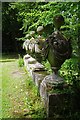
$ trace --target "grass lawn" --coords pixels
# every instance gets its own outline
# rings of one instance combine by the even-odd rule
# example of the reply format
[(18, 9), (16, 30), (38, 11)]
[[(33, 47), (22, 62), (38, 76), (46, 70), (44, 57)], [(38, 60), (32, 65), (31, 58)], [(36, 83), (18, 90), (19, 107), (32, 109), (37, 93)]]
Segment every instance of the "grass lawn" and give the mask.
[[(5, 56), (7, 57), (2, 57), (3, 59), (1, 60), (0, 58), (0, 66), (3, 66), (1, 67), (0, 68), (0, 75), (2, 75), (2, 82), (0, 78), (0, 86), (2, 83), (2, 101), (1, 100), (0, 102), (2, 102), (2, 114), (2, 118), (42, 118), (46, 116), (45, 113), (45, 109), (44, 111), (43, 105), (41, 101), (39, 96), (37, 94), (37, 89), (32, 80), (27, 71), (26, 72), (24, 67), (19, 67), (18, 64), (18, 60), (15, 56), (15, 58), (10, 56), (11, 57)], [(1, 85), (0, 87), (0, 93), (1, 91)], [(1, 118), (1, 113), (0, 116)]]

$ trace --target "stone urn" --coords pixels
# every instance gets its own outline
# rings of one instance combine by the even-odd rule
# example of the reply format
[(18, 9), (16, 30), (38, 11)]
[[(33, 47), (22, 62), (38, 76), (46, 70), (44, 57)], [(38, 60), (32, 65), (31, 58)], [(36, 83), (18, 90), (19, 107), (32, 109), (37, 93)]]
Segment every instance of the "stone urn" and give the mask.
[[(70, 40), (68, 39), (61, 33), (60, 28), (65, 22), (64, 23), (64, 19), (63, 16), (59, 15), (61, 16), (56, 16), (54, 19), (55, 23), (54, 21), (54, 24), (57, 30), (52, 33), (46, 40), (44, 43), (43, 51), (42, 53), (44, 58), (45, 59), (43, 60), (48, 59), (49, 62), (54, 73), (57, 74), (58, 74), (58, 71), (63, 63), (65, 62), (65, 60), (70, 58), (71, 57), (72, 49)], [(60, 25), (59, 23), (60, 21)]]
[(38, 26), (37, 31), (38, 35), (36, 39), (35, 50), (35, 55), (37, 60), (41, 63), (42, 61), (42, 50), (44, 42), (44, 37), (43, 39), (42, 34), (44, 30), (43, 26)]

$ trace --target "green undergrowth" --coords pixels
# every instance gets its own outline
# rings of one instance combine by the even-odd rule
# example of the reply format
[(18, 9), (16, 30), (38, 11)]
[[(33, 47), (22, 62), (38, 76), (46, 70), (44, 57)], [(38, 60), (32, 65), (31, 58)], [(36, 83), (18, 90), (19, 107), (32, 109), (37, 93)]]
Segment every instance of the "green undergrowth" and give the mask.
[(50, 75), (52, 72), (50, 64), (47, 59), (46, 61), (42, 61), (42, 63), (45, 67), (45, 68)]
[[(80, 74), (79, 65), (79, 61), (77, 57), (72, 57), (72, 58), (65, 60), (65, 61), (62, 65), (59, 71), (58, 70), (59, 75), (63, 78), (65, 85), (66, 83), (69, 87), (69, 88), (62, 90), (57, 89), (55, 90), (51, 90), (51, 93), (56, 93), (54, 92), (58, 93), (71, 92), (75, 91), (76, 93), (76, 90), (79, 94), (80, 88), (80, 76), (79, 72)], [(50, 65), (48, 61), (42, 63), (44, 64), (44, 65), (47, 70), (51, 75), (52, 73), (52, 69), (51, 71)]]
[(78, 79), (79, 75), (78, 61), (78, 58), (74, 57), (71, 58), (65, 61), (61, 67), (61, 69), (59, 71), (60, 74), (68, 84), (73, 85), (74, 84), (74, 80), (75, 81)]
[(24, 61), (22, 57), (21, 57), (19, 53), (18, 65), (19, 67), (23, 67), (24, 63)]
[[(32, 80), (32, 79), (28, 73), (25, 69), (24, 67), (18, 67), (18, 59), (17, 59), (13, 58), (9, 58), (13, 60), (11, 61), (8, 62), (5, 58), (3, 59), (7, 61), (5, 62), (0, 62), (0, 65), (2, 65), (2, 71), (0, 67), (0, 69), (2, 72), (2, 118), (44, 118), (46, 116), (44, 106), (43, 108), (43, 103), (41, 101), (40, 97), (38, 95), (37, 87), (35, 86), (33, 81)], [(16, 60), (14, 61), (13, 59), (14, 59)], [(1, 119), (1, 114), (0, 117)]]
[[(78, 63), (78, 61), (79, 63), (78, 58), (74, 57), (71, 58), (66, 60), (62, 65), (59, 71), (58, 72), (60, 76), (64, 78), (64, 82), (66, 82), (68, 84), (73, 85), (75, 79), (76, 80), (77, 80), (79, 76), (79, 72)], [(49, 72), (47, 73), (52, 74), (52, 69), (51, 71), (50, 63), (47, 61), (43, 61), (42, 63), (45, 67), (45, 69)]]

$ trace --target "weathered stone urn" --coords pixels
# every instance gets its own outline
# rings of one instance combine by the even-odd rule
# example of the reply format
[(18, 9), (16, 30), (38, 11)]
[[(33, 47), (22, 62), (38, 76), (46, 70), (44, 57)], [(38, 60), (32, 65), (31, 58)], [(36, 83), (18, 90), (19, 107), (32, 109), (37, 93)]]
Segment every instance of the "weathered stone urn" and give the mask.
[(64, 23), (64, 19), (63, 16), (59, 15), (61, 16), (58, 16), (54, 17), (54, 22), (55, 20), (54, 24), (57, 30), (56, 31), (52, 33), (53, 34), (49, 36), (44, 43), (43, 52), (42, 51), (44, 59), (48, 59), (48, 60), (50, 64), (52, 69), (55, 73), (56, 74), (58, 70), (59, 70), (61, 66), (64, 62), (65, 60), (70, 58), (71, 57), (72, 49), (70, 40), (69, 40), (61, 33), (60, 28), (63, 24)]
[[(63, 16), (57, 16), (53, 19), (55, 20), (54, 24), (57, 30), (52, 33), (46, 40), (44, 43), (44, 46), (42, 52), (44, 60), (46, 60), (46, 58), (49, 62), (51, 66), (51, 68), (53, 72), (52, 74), (45, 77), (41, 84), (40, 94), (42, 97), (44, 101), (44, 98), (46, 102), (45, 103), (46, 106), (47, 102), (47, 91), (54, 90), (55, 88), (55, 87), (59, 89), (59, 88), (61, 89), (62, 88), (63, 90), (64, 85), (64, 81), (62, 77), (60, 77), (60, 74), (59, 76), (58, 71), (61, 67), (61, 66), (65, 61), (65, 60), (70, 58), (71, 57), (72, 49), (70, 40), (69, 40), (61, 33), (60, 28), (63, 25), (64, 21)], [(60, 24), (58, 23), (59, 21), (60, 23)], [(45, 94), (45, 95), (43, 94), (44, 92)], [(62, 19), (62, 23), (61, 21)]]

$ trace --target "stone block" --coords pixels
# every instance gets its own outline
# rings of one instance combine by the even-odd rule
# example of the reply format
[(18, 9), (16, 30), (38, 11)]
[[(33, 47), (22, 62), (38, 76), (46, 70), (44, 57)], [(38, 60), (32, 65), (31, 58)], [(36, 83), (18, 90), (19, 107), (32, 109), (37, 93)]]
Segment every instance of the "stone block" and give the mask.
[(54, 117), (55, 115), (61, 117), (65, 116), (63, 117), (67, 116), (65, 115), (69, 116), (71, 111), (71, 94), (69, 93), (55, 93), (53, 94), (48, 94), (48, 98), (47, 107), (47, 116), (50, 117)]
[(38, 69), (40, 70), (36, 70), (32, 72), (33, 76), (33, 79), (35, 83), (38, 88), (39, 89), (40, 89), (40, 85), (45, 76), (48, 75), (47, 71), (43, 69), (42, 70)]
[(46, 106), (48, 98), (48, 93), (52, 92), (54, 89), (58, 88), (62, 89), (63, 83), (63, 79), (57, 75), (54, 74), (46, 76), (40, 85), (40, 94), (43, 101)]
[(71, 111), (71, 94), (63, 90), (66, 88), (64, 88), (64, 84), (63, 79), (58, 76), (56, 76), (53, 74), (54, 75), (49, 75), (46, 77), (44, 79), (41, 83), (40, 86), (40, 93), (42, 100), (44, 104), (45, 109), (46, 107), (47, 117), (56, 117), (56, 116), (60, 118), (64, 116), (64, 118), (66, 114), (69, 115)]

